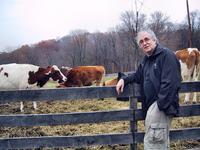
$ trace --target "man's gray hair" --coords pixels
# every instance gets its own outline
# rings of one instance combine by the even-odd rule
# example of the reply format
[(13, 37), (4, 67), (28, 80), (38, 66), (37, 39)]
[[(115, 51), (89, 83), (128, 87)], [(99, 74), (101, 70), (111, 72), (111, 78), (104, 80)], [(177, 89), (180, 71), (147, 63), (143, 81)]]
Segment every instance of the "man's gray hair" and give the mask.
[(150, 29), (143, 29), (139, 31), (137, 35), (136, 40), (136, 41), (139, 46), (139, 42), (140, 38), (139, 40), (139, 35), (143, 32), (144, 32), (148, 33), (151, 37), (151, 39), (155, 40), (157, 44), (159, 42), (154, 32)]

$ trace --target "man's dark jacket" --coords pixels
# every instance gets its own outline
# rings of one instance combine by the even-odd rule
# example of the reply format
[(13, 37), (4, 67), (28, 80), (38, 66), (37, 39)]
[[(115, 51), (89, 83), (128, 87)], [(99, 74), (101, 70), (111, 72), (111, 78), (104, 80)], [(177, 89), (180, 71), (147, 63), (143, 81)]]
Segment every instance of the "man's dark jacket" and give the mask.
[(145, 117), (147, 111), (151, 104), (153, 104), (156, 100), (160, 111), (164, 111), (166, 115), (172, 116), (176, 116), (178, 114), (179, 108), (179, 99), (178, 92), (180, 88), (181, 82), (181, 75), (180, 64), (174, 53), (170, 50), (158, 44), (157, 44), (156, 48), (151, 56), (144, 56), (144, 57), (136, 72), (127, 76), (121, 78), (124, 79), (125, 85), (129, 83), (135, 82), (141, 85), (141, 95), (142, 107)]

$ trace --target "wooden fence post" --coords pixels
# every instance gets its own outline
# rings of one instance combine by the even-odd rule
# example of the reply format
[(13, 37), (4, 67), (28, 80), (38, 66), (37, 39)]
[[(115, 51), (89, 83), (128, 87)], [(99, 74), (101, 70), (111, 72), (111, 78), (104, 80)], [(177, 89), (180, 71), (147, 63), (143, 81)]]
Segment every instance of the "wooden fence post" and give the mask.
[(137, 121), (135, 119), (135, 112), (137, 108), (137, 98), (134, 98), (133, 96), (129, 97), (130, 107), (130, 109), (134, 110), (133, 111), (133, 121), (130, 121), (130, 130), (132, 134), (133, 138), (133, 144), (130, 145), (130, 150), (137, 150), (137, 144), (135, 138), (135, 134), (137, 131)]

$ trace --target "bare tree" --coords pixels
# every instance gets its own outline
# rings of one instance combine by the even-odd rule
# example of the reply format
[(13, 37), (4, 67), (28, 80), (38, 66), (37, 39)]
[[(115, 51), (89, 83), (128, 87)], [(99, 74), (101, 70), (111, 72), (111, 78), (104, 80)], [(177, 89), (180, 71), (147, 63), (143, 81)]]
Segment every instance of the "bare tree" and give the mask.
[(71, 35), (72, 41), (71, 42), (73, 49), (72, 48), (73, 52), (73, 56), (75, 60), (74, 60), (76, 65), (84, 65), (85, 63), (85, 59), (87, 44), (88, 40), (87, 37), (89, 33), (87, 31), (83, 30), (77, 30), (72, 32), (71, 31)]
[(110, 72), (114, 72), (115, 70), (119, 70), (119, 58), (117, 48), (118, 50), (117, 44), (118, 40), (117, 39), (117, 33), (114, 31), (110, 31), (107, 35), (107, 46), (108, 52), (107, 52), (109, 56), (108, 63), (108, 67), (110, 68), (108, 68)]
[[(190, 13), (191, 22), (192, 36), (192, 43), (193, 47), (198, 47), (196, 48), (200, 49), (200, 37), (199, 39), (200, 35), (200, 13), (197, 9), (196, 11)], [(178, 43), (177, 44), (180, 49), (185, 48), (189, 47), (188, 46), (188, 28), (187, 17), (185, 17), (185, 20), (180, 24), (179, 25), (177, 29), (176, 30), (177, 34), (179, 34), (179, 39), (180, 39)]]
[(200, 11), (196, 10), (197, 11), (194, 11), (190, 13), (191, 23), (191, 32), (192, 36), (191, 40), (192, 38), (192, 43), (193, 47), (196, 47), (200, 49), (200, 37), (199, 39), (200, 35)]
[(106, 58), (106, 55), (107, 51), (103, 49), (105, 49), (106, 48), (105, 43), (106, 45), (105, 36), (107, 36), (103, 33), (97, 32), (98, 33), (94, 33), (92, 36), (93, 50), (94, 48), (93, 53), (93, 59), (94, 57), (93, 62), (96, 64), (94, 65), (103, 64), (103, 58)]
[(128, 58), (127, 56), (128, 62), (128, 64), (134, 64), (127, 70), (135, 70), (136, 66), (137, 67), (140, 60), (140, 58), (142, 54), (140, 51), (136, 42), (137, 31), (139, 31), (142, 27), (143, 29), (146, 20), (146, 16), (143, 14), (138, 14), (138, 16), (132, 11), (128, 12), (128, 11), (124, 13), (121, 16), (122, 23), (121, 26), (118, 27), (118, 31), (121, 33), (118, 35), (123, 35), (124, 40), (128, 41), (128, 44), (129, 46), (127, 50)]
[(170, 25), (171, 25), (169, 21), (169, 17), (163, 14), (163, 13), (159, 11), (155, 11), (155, 12), (151, 14), (148, 26), (154, 31), (160, 40), (164, 40), (165, 39), (165, 35), (166, 31), (168, 31), (169, 28), (170, 30)]
[(162, 44), (166, 45), (170, 48), (174, 50), (178, 49), (177, 48), (177, 44), (179, 41), (178, 34), (176, 32), (176, 27), (171, 21), (170, 23), (170, 18), (161, 12), (160, 11), (156, 11), (150, 15), (150, 19), (148, 24), (149, 28), (151, 28), (155, 33)]

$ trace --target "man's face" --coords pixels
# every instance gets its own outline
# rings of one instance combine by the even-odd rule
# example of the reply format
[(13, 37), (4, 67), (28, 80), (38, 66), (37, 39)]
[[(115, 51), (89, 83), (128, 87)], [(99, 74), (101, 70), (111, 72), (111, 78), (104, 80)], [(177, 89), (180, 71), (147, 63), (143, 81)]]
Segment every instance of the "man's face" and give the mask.
[(152, 55), (153, 52), (156, 46), (156, 41), (152, 39), (152, 37), (146, 32), (141, 32), (139, 35), (139, 46), (142, 50), (143, 48), (144, 53), (148, 55)]

